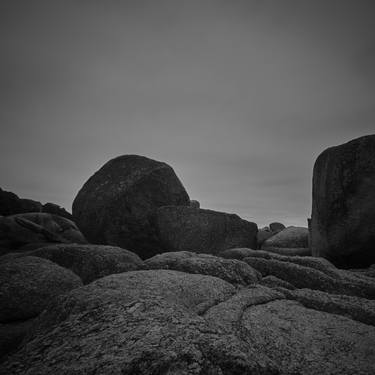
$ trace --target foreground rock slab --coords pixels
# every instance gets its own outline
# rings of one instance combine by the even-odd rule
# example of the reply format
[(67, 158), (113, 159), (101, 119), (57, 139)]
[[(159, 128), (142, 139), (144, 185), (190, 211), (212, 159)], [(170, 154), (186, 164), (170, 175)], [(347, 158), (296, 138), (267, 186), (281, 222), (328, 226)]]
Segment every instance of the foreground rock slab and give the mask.
[[(318, 304), (309, 308), (297, 301), (297, 295), (289, 296), (281, 291), (257, 285), (239, 289), (225, 281), (215, 277), (167, 270), (150, 270), (129, 272), (105, 277), (57, 298), (40, 316), (18, 350), (6, 359), (0, 367), (0, 374), (14, 375), (18, 374), (41, 375), (53, 373), (57, 375), (80, 374), (91, 375), (98, 374), (166, 374), (192, 375), (221, 374), (229, 375), (242, 374), (344, 374), (373, 374), (375, 370), (375, 327), (365, 324), (344, 316), (319, 310)], [(345, 301), (335, 299), (336, 306)], [(351, 300), (346, 300), (348, 308)]]
[(155, 215), (155, 227), (165, 251), (187, 251), (199, 253), (208, 253), (214, 255), (223, 250), (235, 247), (245, 247), (256, 248), (257, 244), (257, 239), (256, 237), (258, 229), (256, 224), (242, 219), (238, 215), (219, 212), (210, 210), (179, 206), (169, 206), (159, 208)]
[(124, 155), (109, 161), (88, 180), (80, 190), (73, 203), (73, 216), (78, 226), (91, 243), (113, 245), (128, 249), (137, 253), (142, 258), (147, 258), (163, 251), (155, 234), (150, 218), (156, 208), (167, 205), (190, 205), (189, 197), (180, 181), (171, 167), (164, 163), (136, 155)]

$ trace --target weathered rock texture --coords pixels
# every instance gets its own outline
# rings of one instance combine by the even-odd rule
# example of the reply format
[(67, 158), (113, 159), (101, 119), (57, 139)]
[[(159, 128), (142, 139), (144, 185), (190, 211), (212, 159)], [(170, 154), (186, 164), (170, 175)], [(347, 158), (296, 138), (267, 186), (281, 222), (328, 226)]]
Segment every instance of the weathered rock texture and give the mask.
[(77, 227), (74, 222), (60, 216), (44, 213), (25, 213), (3, 217), (0, 217), (0, 242), (1, 246), (10, 249), (17, 249), (25, 245), (39, 243), (88, 243)]
[(60, 294), (67, 292), (82, 285), (80, 278), (72, 272), (53, 263), (48, 260), (35, 257), (23, 257), (16, 259), (12, 259), (6, 262), (0, 262), (0, 322), (4, 323), (32, 318), (39, 314), (53, 298)]
[(73, 216), (78, 226), (90, 242), (98, 244), (105, 244), (123, 247), (135, 252), (143, 258), (147, 258), (163, 251), (150, 221), (150, 217), (158, 207), (168, 205), (189, 205), (190, 201), (187, 193), (171, 167), (166, 164), (143, 157), (134, 155), (124, 155), (109, 161), (86, 182), (79, 192), (73, 203)]
[(322, 153), (315, 162), (313, 176), (313, 200), (311, 226), (313, 255), (325, 257), (340, 267), (365, 267), (375, 263), (375, 215), (375, 135), (359, 138), (339, 146), (329, 148)]
[(303, 227), (295, 227), (291, 226), (282, 230), (263, 242), (262, 247), (263, 250), (266, 250), (274, 248), (308, 248), (308, 229)]
[(252, 268), (246, 263), (238, 260), (230, 259), (225, 259), (210, 255), (204, 254), (199, 254), (183, 251), (178, 252), (170, 252), (157, 255), (145, 261), (145, 265), (151, 269), (168, 269), (190, 273), (208, 275), (217, 277), (234, 284), (246, 285), (258, 282), (260, 278), (260, 274)]
[(2, 258), (29, 256), (47, 259), (57, 264), (62, 267), (69, 269), (79, 276), (84, 284), (90, 283), (92, 281), (108, 275), (142, 269), (144, 266), (143, 262), (136, 254), (124, 249), (117, 247), (101, 245), (58, 244), (60, 245), (52, 245), (23, 253), (12, 253)]
[[(254, 285), (238, 290), (232, 285), (216, 277), (164, 270), (130, 272), (106, 277), (56, 298), (37, 320), (32, 331), (28, 334), (20, 348), (0, 365), (0, 375), (26, 374), (31, 375), (106, 374), (217, 375), (253, 374), (274, 375), (278, 374), (331, 375), (373, 374), (375, 370), (375, 327), (356, 320), (358, 316), (362, 319), (361, 312), (351, 303), (355, 300), (330, 297), (329, 307), (335, 313), (320, 310), (324, 296), (310, 296), (301, 304), (297, 299), (304, 299), (291, 290), (275, 290), (262, 286)], [(310, 303), (311, 308), (306, 307), (303, 303)], [(372, 322), (371, 311), (367, 319)], [(344, 316), (346, 312), (355, 319)]]
[(188, 251), (202, 253), (216, 254), (220, 251), (235, 247), (245, 247), (256, 248), (257, 224), (241, 219), (238, 215), (230, 214), (204, 209), (197, 209), (190, 207), (165, 206), (158, 209), (155, 216), (155, 227), (162, 244), (166, 251)]

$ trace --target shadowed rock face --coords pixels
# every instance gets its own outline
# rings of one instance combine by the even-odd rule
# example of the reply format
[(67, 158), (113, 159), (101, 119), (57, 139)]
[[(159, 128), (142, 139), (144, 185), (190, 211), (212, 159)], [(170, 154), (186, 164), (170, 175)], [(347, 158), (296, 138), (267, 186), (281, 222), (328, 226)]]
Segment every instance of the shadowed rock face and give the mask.
[(162, 244), (166, 251), (188, 251), (202, 253), (216, 254), (223, 250), (235, 247), (245, 247), (256, 248), (257, 244), (257, 239), (256, 237), (258, 229), (256, 224), (242, 219), (238, 216), (234, 214), (230, 214), (209, 210), (187, 207), (167, 206), (158, 209), (155, 216), (155, 227)]
[(358, 138), (345, 144), (325, 150), (317, 159), (314, 166), (313, 179), (313, 200), (311, 226), (312, 245), (313, 255), (325, 257), (340, 267), (366, 267), (375, 262), (375, 214), (375, 135)]
[(135, 252), (143, 258), (151, 257), (162, 250), (162, 249), (150, 222), (150, 216), (157, 207), (168, 205), (189, 205), (190, 201), (187, 193), (171, 167), (166, 164), (143, 157), (134, 155), (124, 155), (111, 160), (107, 163), (86, 182), (79, 192), (73, 203), (73, 216), (78, 226), (90, 242), (98, 244), (108, 244), (123, 247)]
[(28, 319), (37, 316), (47, 305), (50, 301), (58, 295), (69, 291), (82, 285), (81, 279), (72, 272), (53, 263), (48, 260), (35, 257), (24, 257), (16, 259), (10, 259), (6, 262), (0, 262), (0, 322), (10, 322)]

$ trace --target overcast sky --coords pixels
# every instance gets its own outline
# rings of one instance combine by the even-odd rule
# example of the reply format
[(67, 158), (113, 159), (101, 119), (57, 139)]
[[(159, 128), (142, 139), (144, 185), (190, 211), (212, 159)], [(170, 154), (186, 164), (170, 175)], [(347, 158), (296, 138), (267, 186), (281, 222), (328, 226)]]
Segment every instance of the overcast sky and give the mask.
[(121, 154), (139, 154), (170, 163), (193, 199), (199, 200), (203, 208), (235, 213), (262, 226), (276, 220), (289, 225), (306, 225), (306, 218), (310, 216), (312, 168), (315, 158), (326, 148), (375, 131), (375, 2), (356, 0), (273, 0), (218, 0), (214, 1), (196, 0), (75, 1), (1, 0), (0, 5), (0, 151), (1, 187), (25, 198), (55, 202), (70, 210), (72, 201), (85, 181), (108, 160)]

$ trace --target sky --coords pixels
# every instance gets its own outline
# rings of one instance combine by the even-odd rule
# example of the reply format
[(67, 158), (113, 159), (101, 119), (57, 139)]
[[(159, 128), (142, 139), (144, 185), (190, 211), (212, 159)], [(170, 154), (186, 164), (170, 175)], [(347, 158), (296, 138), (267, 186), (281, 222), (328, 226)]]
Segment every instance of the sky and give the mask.
[(237, 214), (262, 226), (278, 220), (286, 225), (308, 226), (306, 220), (311, 214), (312, 167), (316, 158), (324, 149), (375, 131), (375, 2), (359, 0), (147, 0), (63, 0), (0, 0), (0, 163), (1, 187), (22, 197), (59, 204), (70, 210), (72, 202), (85, 181), (111, 158), (126, 154), (138, 154), (165, 162), (172, 166), (192, 199), (200, 201), (201, 207)]

